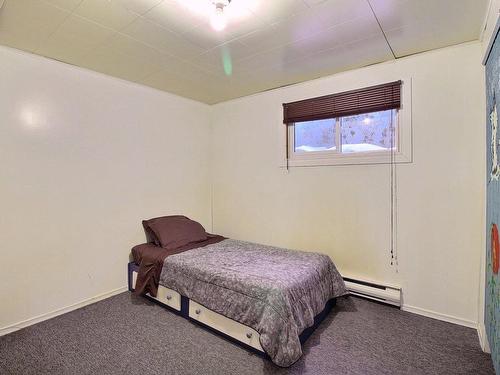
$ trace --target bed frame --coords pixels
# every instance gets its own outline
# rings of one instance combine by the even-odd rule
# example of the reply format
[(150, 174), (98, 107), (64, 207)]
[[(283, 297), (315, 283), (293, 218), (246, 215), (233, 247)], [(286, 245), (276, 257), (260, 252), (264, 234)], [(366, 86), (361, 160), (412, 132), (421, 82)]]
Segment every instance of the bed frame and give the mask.
[[(159, 285), (157, 297), (153, 297), (148, 294), (144, 296), (151, 301), (158, 304), (172, 312), (185, 318), (195, 323), (252, 352), (269, 359), (269, 356), (265, 353), (260, 344), (259, 333), (252, 328), (242, 324), (215, 312), (196, 302), (172, 290)], [(314, 325), (304, 330), (299, 337), (302, 344), (308, 339), (320, 323), (324, 320), (336, 303), (336, 299), (334, 298), (328, 301), (323, 311), (318, 314), (314, 320)], [(128, 286), (129, 290), (133, 293), (139, 267), (133, 261), (128, 264)]]

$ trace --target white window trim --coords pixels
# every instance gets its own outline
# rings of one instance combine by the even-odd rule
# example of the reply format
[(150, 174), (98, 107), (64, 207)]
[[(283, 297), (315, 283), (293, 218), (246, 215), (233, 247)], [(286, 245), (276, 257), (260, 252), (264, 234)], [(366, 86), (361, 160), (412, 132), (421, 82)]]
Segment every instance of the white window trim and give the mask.
[[(346, 165), (385, 164), (391, 163), (391, 151), (362, 152), (358, 153), (342, 153), (337, 150), (333, 151), (327, 151), (295, 153), (293, 144), (294, 138), (294, 125), (287, 126), (282, 124), (278, 125), (282, 127), (281, 136), (282, 146), (281, 148), (280, 167), (304, 167), (323, 166)], [(411, 95), (412, 91), (411, 86), (411, 78), (403, 79), (402, 88), (402, 102), (396, 118), (397, 122), (396, 132), (397, 150), (394, 154), (394, 163), (408, 163), (412, 162), (412, 134)], [(366, 87), (378, 84), (375, 83), (371, 84), (367, 84)], [(288, 131), (288, 151), (286, 139)], [(340, 132), (337, 131), (336, 137), (340, 137)], [(287, 161), (287, 153), (289, 157)], [(363, 86), (359, 85), (358, 88)]]

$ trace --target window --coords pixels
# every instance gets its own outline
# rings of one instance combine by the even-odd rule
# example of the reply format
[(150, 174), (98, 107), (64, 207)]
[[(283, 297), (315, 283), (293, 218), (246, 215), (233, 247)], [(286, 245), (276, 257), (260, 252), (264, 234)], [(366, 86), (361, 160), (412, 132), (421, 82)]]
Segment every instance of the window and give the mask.
[(293, 135), (294, 142), (292, 148), (293, 152), (299, 153), (306, 152), (335, 151), (337, 150), (336, 134), (337, 132), (336, 125), (336, 121), (331, 119), (321, 120), (298, 122), (294, 124)]
[(346, 154), (346, 153), (387, 152), (393, 149), (397, 151), (397, 110), (388, 110), (359, 115), (349, 116), (332, 119), (307, 121), (294, 123), (291, 129), (293, 142), (290, 146), (290, 152), (297, 154), (311, 152), (336, 152)]
[(410, 131), (403, 132), (401, 128), (401, 81), (333, 95), (284, 104), (284, 121), (287, 125), (287, 165), (292, 166), (303, 166), (349, 164), (361, 164), (403, 162), (412, 161), (408, 156), (408, 150), (411, 146)]
[(363, 152), (375, 152), (397, 150), (396, 134), (397, 128), (397, 123), (396, 118), (397, 114), (397, 110), (388, 110), (359, 115), (344, 117), (340, 118), (341, 137), (340, 138), (342, 153)]

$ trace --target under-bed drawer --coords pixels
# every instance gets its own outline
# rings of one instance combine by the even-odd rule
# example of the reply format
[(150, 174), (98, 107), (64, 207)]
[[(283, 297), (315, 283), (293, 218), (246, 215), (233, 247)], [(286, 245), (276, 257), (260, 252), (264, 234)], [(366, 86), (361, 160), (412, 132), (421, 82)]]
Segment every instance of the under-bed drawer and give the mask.
[(221, 332), (260, 351), (264, 352), (260, 344), (260, 337), (258, 332), (251, 328), (215, 312), (191, 300), (189, 302), (189, 316), (194, 319)]
[[(166, 305), (178, 311), (182, 310), (181, 309), (181, 297), (179, 293), (175, 291), (165, 287), (161, 285), (159, 285), (157, 293), (157, 297), (153, 297), (148, 294), (149, 298), (153, 298)], [(133, 270), (132, 275), (132, 288), (134, 288), (137, 280), (137, 272)]]

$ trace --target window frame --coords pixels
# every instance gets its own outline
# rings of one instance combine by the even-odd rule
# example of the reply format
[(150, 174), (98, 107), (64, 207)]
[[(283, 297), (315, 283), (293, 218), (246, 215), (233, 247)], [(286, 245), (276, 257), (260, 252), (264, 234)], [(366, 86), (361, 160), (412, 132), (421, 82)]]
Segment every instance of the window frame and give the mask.
[[(390, 150), (386, 151), (372, 151), (353, 153), (343, 153), (338, 150), (321, 151), (299, 152), (297, 153), (294, 146), (295, 136), (294, 132), (295, 124), (291, 124), (287, 126), (280, 125), (280, 127), (285, 128), (282, 132), (282, 139), (284, 143), (280, 166), (285, 168), (292, 167), (305, 167), (324, 166), (347, 165), (383, 164), (398, 163), (411, 163), (413, 158), (412, 151), (411, 97), (411, 79), (408, 78), (403, 80), (402, 91), (401, 109), (396, 110), (396, 135), (397, 149), (394, 153)], [(340, 117), (334, 119), (336, 128), (336, 145), (340, 145), (340, 139), (341, 135), (340, 126)]]
[[(389, 163), (391, 151), (389, 150), (370, 151), (349, 153), (343, 153), (341, 150), (342, 145), (341, 136), (342, 117), (330, 119), (335, 122), (335, 140), (336, 150), (331, 150), (317, 151), (299, 152), (295, 151), (295, 123), (288, 126), (289, 147), (288, 151), (289, 161), (302, 161), (311, 159), (315, 160), (322, 159), (327, 159), (342, 158), (353, 159), (350, 161), (358, 161), (362, 159), (368, 159), (372, 160), (379, 159), (383, 159), (382, 162), (388, 160), (389, 156)], [(392, 121), (396, 124), (395, 129), (395, 142), (396, 150), (394, 154), (397, 155), (401, 147), (400, 137), (399, 110), (391, 110), (393, 118)]]

